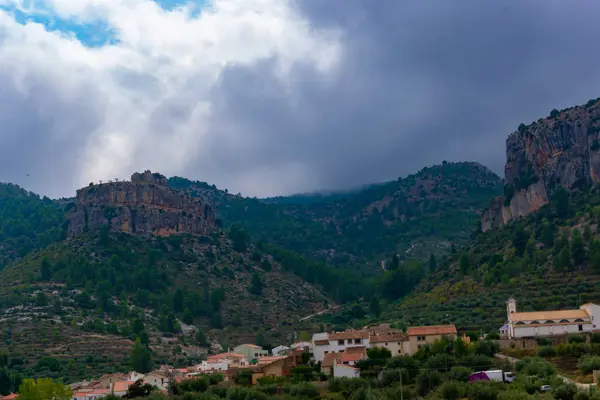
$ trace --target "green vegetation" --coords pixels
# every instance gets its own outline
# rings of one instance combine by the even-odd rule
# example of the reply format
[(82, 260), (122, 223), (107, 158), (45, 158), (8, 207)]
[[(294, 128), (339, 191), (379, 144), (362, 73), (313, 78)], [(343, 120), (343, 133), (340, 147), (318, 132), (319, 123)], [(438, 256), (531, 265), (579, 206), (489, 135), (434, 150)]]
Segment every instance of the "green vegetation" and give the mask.
[(474, 163), (445, 163), (439, 166), (425, 168), (417, 174), (343, 194), (293, 196), (286, 198), (259, 200), (230, 195), (202, 182), (194, 182), (178, 177), (169, 179), (169, 186), (187, 191), (192, 195), (209, 199), (216, 204), (219, 218), (227, 226), (236, 225), (261, 242), (272, 243), (302, 255), (334, 265), (355, 267), (372, 274), (380, 269), (380, 260), (389, 258), (396, 253), (405, 254), (410, 248), (409, 257), (427, 259), (433, 253), (443, 254), (446, 250), (439, 242), (451, 242), (466, 244), (474, 224), (478, 221), (478, 211), (487, 207), (491, 198), (502, 193), (501, 180), (486, 168)]
[(42, 248), (64, 238), (64, 229), (65, 219), (63, 211), (56, 203), (46, 197), (42, 198), (15, 185), (0, 183), (0, 270), (15, 258), (24, 256), (34, 249)]

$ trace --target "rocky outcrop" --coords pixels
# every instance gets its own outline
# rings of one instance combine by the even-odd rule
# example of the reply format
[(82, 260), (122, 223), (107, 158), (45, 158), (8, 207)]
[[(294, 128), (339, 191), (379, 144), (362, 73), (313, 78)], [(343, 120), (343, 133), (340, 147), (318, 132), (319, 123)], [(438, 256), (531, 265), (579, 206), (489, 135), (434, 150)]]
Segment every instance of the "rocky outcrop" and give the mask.
[(511, 134), (506, 141), (505, 195), (494, 200), (488, 209), (481, 216), (481, 227), (483, 231), (500, 227), (512, 220), (530, 214), (549, 202), (550, 198), (561, 188), (571, 190), (600, 181), (600, 99), (591, 100), (584, 106), (573, 107), (562, 111), (553, 110), (550, 117), (539, 120), (528, 126), (520, 125), (518, 131)]
[(130, 182), (114, 182), (94, 185), (78, 190), (75, 201), (67, 213), (69, 221), (68, 237), (72, 237), (85, 231), (98, 229), (106, 225), (110, 230), (133, 234), (166, 236), (181, 233), (205, 235), (215, 231), (215, 213), (211, 206), (199, 199), (195, 199), (180, 191), (167, 188), (167, 178), (160, 174), (147, 171), (133, 174)]

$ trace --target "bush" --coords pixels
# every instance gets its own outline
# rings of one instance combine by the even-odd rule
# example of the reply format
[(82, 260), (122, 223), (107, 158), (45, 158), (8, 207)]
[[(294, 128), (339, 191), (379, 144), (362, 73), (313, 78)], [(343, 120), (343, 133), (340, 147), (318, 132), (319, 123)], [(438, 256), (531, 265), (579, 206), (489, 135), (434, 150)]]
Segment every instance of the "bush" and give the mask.
[(462, 397), (464, 393), (464, 388), (463, 384), (455, 381), (448, 381), (441, 385), (439, 389), (440, 394), (444, 400), (456, 400)]
[(482, 381), (477, 381), (470, 385), (469, 384), (468, 396), (470, 400), (496, 400), (500, 392), (500, 387), (501, 383), (496, 382)]
[(527, 376), (533, 376), (546, 377), (554, 375), (555, 373), (554, 367), (549, 363), (542, 359), (537, 357), (525, 357), (517, 362), (516, 367), (517, 372)]
[(585, 343), (586, 339), (584, 335), (580, 334), (572, 334), (568, 336), (568, 342), (571, 343)]
[(442, 374), (437, 371), (433, 370), (423, 370), (417, 377), (417, 388), (419, 395), (424, 396), (439, 386), (442, 382)]
[(557, 353), (556, 349), (552, 346), (543, 346), (539, 348), (537, 353), (538, 357), (547, 358), (552, 357), (556, 357)]
[(355, 391), (361, 388), (369, 387), (369, 383), (366, 379), (360, 378), (356, 378), (352, 379), (348, 378), (334, 378), (329, 381), (328, 386), (328, 390), (331, 392), (339, 392), (347, 398)]
[(538, 338), (537, 337), (536, 342), (538, 345), (539, 346), (551, 346), (552, 344), (552, 340), (547, 338)]
[(587, 374), (592, 373), (594, 369), (595, 370), (600, 370), (600, 356), (585, 356), (581, 358), (580, 359), (578, 363), (578, 367), (582, 373)]
[(289, 390), (289, 394), (293, 396), (300, 397), (317, 398), (319, 395), (317, 388), (313, 385), (309, 383), (302, 383), (300, 384), (292, 385)]
[(450, 374), (450, 379), (455, 381), (464, 382), (468, 382), (470, 378), (472, 371), (468, 368), (460, 366), (456, 366), (451, 369)]
[(572, 384), (562, 384), (557, 387), (553, 389), (552, 393), (553, 397), (557, 400), (573, 400), (577, 392), (576, 386)]

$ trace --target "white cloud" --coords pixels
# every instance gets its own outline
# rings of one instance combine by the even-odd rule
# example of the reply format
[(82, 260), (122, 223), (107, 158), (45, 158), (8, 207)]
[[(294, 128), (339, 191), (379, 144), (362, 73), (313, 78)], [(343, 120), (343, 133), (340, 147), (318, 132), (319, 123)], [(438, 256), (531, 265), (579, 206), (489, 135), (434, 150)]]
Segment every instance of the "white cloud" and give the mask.
[[(187, 165), (204, 158), (200, 165), (211, 166), (209, 149), (203, 145), (218, 133), (207, 130), (211, 112), (211, 92), (218, 83), (223, 69), (233, 65), (251, 65), (266, 59), (275, 59), (278, 78), (284, 87), (297, 63), (308, 65), (324, 77), (335, 74), (341, 48), (340, 35), (334, 30), (314, 30), (288, 0), (216, 0), (207, 6), (198, 17), (193, 17), (191, 6), (168, 11), (149, 0), (46, 0), (36, 2), (33, 13), (53, 13), (56, 17), (82, 23), (106, 23), (118, 38), (118, 43), (97, 48), (87, 47), (69, 35), (47, 31), (41, 24), (18, 24), (8, 12), (0, 10), (0, 84), (21, 98), (22, 107), (13, 106), (12, 112), (27, 112), (26, 118), (39, 120), (52, 138), (51, 143), (80, 143), (83, 148), (74, 148), (75, 154), (64, 154), (73, 160), (69, 167), (55, 173), (71, 173), (72, 180), (62, 187), (40, 182), (33, 188), (54, 195), (69, 195), (75, 187), (93, 180), (124, 178), (135, 169), (150, 168), (169, 174), (181, 173)], [(257, 179), (259, 172), (247, 171), (243, 184), (238, 177), (228, 177), (222, 166), (213, 165), (221, 170), (203, 171), (191, 179), (220, 180), (220, 184), (237, 183), (233, 190), (241, 190), (250, 195), (263, 193)], [(14, 127), (12, 132), (0, 131), (0, 144), (25, 133)], [(25, 10), (31, 5), (17, 0), (11, 3)], [(84, 123), (78, 118), (88, 113), (95, 116)], [(56, 114), (55, 104), (61, 104), (63, 114)]]

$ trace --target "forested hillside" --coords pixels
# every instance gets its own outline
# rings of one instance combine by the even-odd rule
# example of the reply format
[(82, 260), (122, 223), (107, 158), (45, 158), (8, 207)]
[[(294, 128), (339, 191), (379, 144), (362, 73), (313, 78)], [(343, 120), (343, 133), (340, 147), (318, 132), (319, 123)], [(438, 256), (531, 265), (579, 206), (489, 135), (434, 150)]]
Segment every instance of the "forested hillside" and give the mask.
[(501, 194), (502, 186), (500, 178), (483, 166), (473, 163), (444, 163), (443, 165), (425, 168), (418, 173), (398, 180), (370, 186), (354, 192), (311, 196), (305, 195), (262, 200), (246, 198), (229, 194), (203, 182), (193, 182), (180, 177), (169, 178), (169, 185), (210, 200), (215, 205), (220, 222), (225, 226), (237, 225), (261, 241), (274, 243), (312, 258), (323, 260), (331, 264), (356, 267), (372, 273), (380, 270), (381, 261), (399, 252), (401, 258), (427, 259), (432, 254), (443, 254), (449, 252), (452, 244), (461, 245), (466, 243), (482, 211), (493, 197)]
[(0, 183), (0, 269), (17, 257), (22, 256), (34, 249), (42, 248), (63, 238), (65, 217), (62, 208), (54, 202), (46, 197), (42, 198), (34, 193), (28, 192), (16, 185)]

